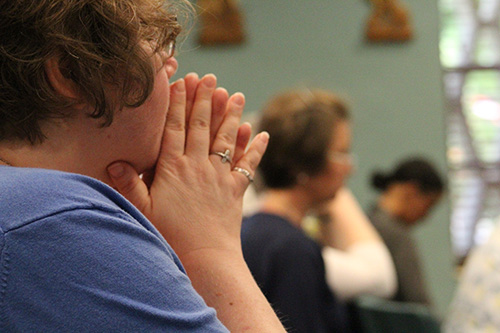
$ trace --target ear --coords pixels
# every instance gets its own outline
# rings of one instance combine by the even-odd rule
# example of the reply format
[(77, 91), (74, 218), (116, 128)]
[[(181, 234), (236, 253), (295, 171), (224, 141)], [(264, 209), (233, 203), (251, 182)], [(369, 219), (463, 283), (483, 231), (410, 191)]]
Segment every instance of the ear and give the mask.
[(80, 96), (79, 96), (77, 87), (74, 81), (69, 78), (64, 76), (61, 70), (59, 63), (59, 58), (54, 56), (49, 59), (45, 64), (45, 71), (50, 84), (55, 91), (62, 96), (74, 100), (78, 100)]
[(296, 183), (299, 185), (303, 185), (301, 186), (307, 185), (310, 180), (310, 176), (304, 172), (301, 172), (297, 174), (296, 179)]

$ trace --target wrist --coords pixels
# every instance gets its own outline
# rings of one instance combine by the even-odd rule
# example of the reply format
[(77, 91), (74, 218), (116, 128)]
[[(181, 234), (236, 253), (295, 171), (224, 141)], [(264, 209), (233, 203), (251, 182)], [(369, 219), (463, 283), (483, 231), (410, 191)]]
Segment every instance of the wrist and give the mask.
[(332, 220), (332, 216), (327, 212), (323, 212), (325, 213), (319, 213), (317, 216), (318, 221), (322, 224), (329, 224)]
[(183, 252), (177, 254), (183, 265), (187, 271), (198, 268), (222, 265), (226, 265), (230, 263), (234, 263), (245, 262), (241, 248), (241, 243), (236, 241), (234, 245), (230, 245), (214, 247), (205, 247)]

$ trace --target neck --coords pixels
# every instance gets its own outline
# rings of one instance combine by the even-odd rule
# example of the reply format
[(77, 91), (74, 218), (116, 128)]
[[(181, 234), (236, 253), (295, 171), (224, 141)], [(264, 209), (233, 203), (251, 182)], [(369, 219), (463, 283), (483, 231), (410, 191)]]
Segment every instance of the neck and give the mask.
[(5, 141), (1, 141), (3, 142), (0, 142), (0, 165), (13, 166), (20, 166), (17, 159), (18, 156), (15, 152), (18, 145), (15, 143)]
[[(94, 170), (92, 164), (86, 163), (81, 157), (90, 155), (81, 152), (73, 141), (67, 138), (65, 142), (53, 139), (47, 139), (42, 143), (32, 144), (23, 141), (9, 142), (0, 142), (0, 164), (17, 167), (36, 168), (56, 170), (82, 174), (97, 178), (98, 174)], [(97, 165), (97, 161), (93, 161), (93, 165)]]
[(1, 157), (0, 158), (0, 164), (2, 165), (13, 166), (12, 164), (5, 159)]
[(0, 157), (4, 164), (19, 167), (56, 170), (86, 175), (109, 184), (111, 183), (106, 171), (106, 166), (116, 160), (126, 160), (115, 153), (112, 144), (107, 143), (113, 139), (111, 127), (103, 128), (99, 126), (100, 121), (87, 116), (87, 110), (67, 110), (71, 117), (57, 118), (39, 124), (46, 139), (33, 145), (26, 140), (6, 140), (0, 141)]
[(304, 200), (298, 191), (292, 189), (290, 190), (270, 190), (265, 193), (263, 200), (261, 210), (265, 212), (281, 216), (287, 218), (294, 226), (300, 227), (303, 219), (310, 207), (306, 200)]

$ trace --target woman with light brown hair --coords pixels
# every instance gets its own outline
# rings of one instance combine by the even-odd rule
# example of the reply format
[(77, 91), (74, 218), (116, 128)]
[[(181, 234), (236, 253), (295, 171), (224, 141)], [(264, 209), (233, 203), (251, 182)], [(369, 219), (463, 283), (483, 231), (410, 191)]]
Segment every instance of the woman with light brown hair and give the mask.
[(225, 89), (217, 88), (215, 76), (190, 74), (170, 84), (178, 66), (174, 53), (175, 40), (181, 28), (176, 15), (185, 12), (173, 1), (147, 0), (8, 0), (0, 3), (0, 331), (145, 331), (283, 331), (282, 326), (253, 279), (243, 259), (240, 242), (241, 203), (243, 194), (266, 148), (268, 137), (266, 133), (259, 134), (245, 150), (252, 131), (248, 125), (239, 123), (245, 100), (240, 92), (229, 97)]
[(348, 332), (350, 324), (345, 306), (337, 300), (327, 285), (320, 246), (305, 235), (301, 228), (302, 220), (310, 210), (321, 206), (333, 199), (351, 170), (350, 153), (350, 127), (348, 110), (343, 101), (330, 91), (298, 89), (285, 91), (272, 97), (262, 110), (259, 125), (260, 129), (269, 132), (272, 138), (259, 168), (265, 188), (259, 212), (243, 220), (242, 241), (244, 256), (255, 278), (285, 326), (295, 332)]

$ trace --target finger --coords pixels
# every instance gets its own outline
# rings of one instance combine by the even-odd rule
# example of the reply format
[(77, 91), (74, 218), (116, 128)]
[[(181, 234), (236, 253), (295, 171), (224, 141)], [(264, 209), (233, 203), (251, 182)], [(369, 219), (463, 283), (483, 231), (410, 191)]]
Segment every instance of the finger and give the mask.
[(186, 121), (189, 121), (196, 94), (196, 90), (199, 82), (200, 81), (198, 75), (195, 73), (190, 73), (185, 76), (184, 81), (185, 79), (186, 95)]
[(149, 191), (145, 183), (144, 183), (135, 169), (127, 163), (123, 162), (116, 162), (108, 166), (107, 171), (115, 188), (129, 201), (145, 215), (147, 216), (149, 211), (150, 203)]
[(163, 138), (159, 162), (165, 158), (175, 158), (183, 155), (184, 152), (186, 132), (185, 121), (186, 97), (185, 83), (183, 79), (179, 79), (170, 86), (170, 102)]
[(176, 72), (178, 67), (178, 64), (177, 60), (173, 57), (171, 57), (167, 59), (165, 64), (167, 73), (169, 79), (173, 77), (173, 76)]
[[(242, 158), (241, 157), (235, 167), (241, 168), (247, 170), (252, 178), (255, 176), (256, 169), (262, 158), (264, 154), (268, 144), (269, 140), (269, 134), (266, 132), (261, 132), (251, 142), (247, 151)], [(241, 184), (243, 189), (247, 189), (246, 188), (250, 182), (249, 178), (245, 176), (242, 172), (238, 172), (233, 170), (233, 175), (237, 181)]]
[(201, 156), (208, 154), (210, 135), (210, 123), (212, 111), (212, 98), (216, 85), (216, 78), (213, 74), (208, 74), (201, 79), (196, 90), (196, 95), (188, 124), (188, 128), (186, 142), (186, 154), (191, 155)]
[(142, 179), (145, 184), (149, 190), (154, 180), (154, 170), (150, 170), (145, 172), (142, 175)]
[(212, 101), (213, 106), (213, 110), (211, 119), (210, 132), (210, 145), (211, 147), (215, 139), (216, 135), (223, 120), (225, 115), (228, 98), (228, 93), (226, 89), (222, 88), (217, 88), (214, 93)]
[(247, 122), (242, 124), (238, 130), (236, 141), (235, 151), (233, 159), (233, 164), (237, 164), (239, 160), (244, 154), (251, 137), (251, 131), (252, 131), (250, 123)]
[(237, 93), (231, 96), (227, 104), (227, 110), (222, 123), (218, 131), (212, 146), (211, 152), (222, 152), (229, 150), (229, 155), (231, 159), (233, 158), (238, 130), (245, 102), (243, 94)]

